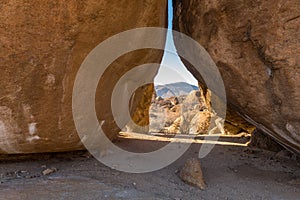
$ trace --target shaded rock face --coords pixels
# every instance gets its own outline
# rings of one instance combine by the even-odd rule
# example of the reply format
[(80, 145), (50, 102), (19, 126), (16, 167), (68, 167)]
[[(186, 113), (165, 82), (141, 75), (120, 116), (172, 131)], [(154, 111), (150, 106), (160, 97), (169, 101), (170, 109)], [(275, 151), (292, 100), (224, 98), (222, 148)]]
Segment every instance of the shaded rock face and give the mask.
[[(210, 1), (204, 0), (174, 0), (174, 25), (175, 29), (190, 36), (206, 48), (217, 65), (222, 75), (226, 89), (228, 102), (249, 121), (282, 144), (294, 151), (300, 152), (300, 82), (300, 4), (298, 0), (285, 1), (283, 0), (265, 1), (251, 0), (247, 1), (235, 0), (214, 0)], [(188, 68), (201, 82), (201, 77), (196, 74), (192, 67)]]
[[(76, 150), (83, 148), (78, 137), (74, 126), (71, 101), (73, 85), (76, 73), (84, 59), (91, 50), (101, 42), (113, 35), (129, 29), (148, 26), (156, 26), (165, 27), (167, 23), (167, 2), (163, 0), (152, 0), (142, 1), (138, 0), (126, 1), (113, 0), (61, 1), (31, 1), (23, 0), (17, 1), (5, 0), (0, 2), (0, 72), (2, 76), (0, 83), (0, 153), (26, 153)], [(108, 137), (113, 137), (119, 130), (112, 119), (110, 110), (110, 91), (120, 76), (131, 68), (143, 63), (160, 62), (163, 52), (143, 50), (131, 53), (118, 59), (118, 62), (113, 63), (107, 73), (98, 88), (96, 107), (98, 114), (99, 120), (105, 120), (103, 127), (108, 133)], [(148, 124), (147, 111), (153, 90), (153, 84), (136, 90), (136, 96), (144, 101), (133, 100), (132, 109), (134, 120), (139, 124)], [(159, 39), (164, 45), (165, 35)], [(134, 114), (136, 110), (141, 110), (141, 114)]]
[(283, 150), (284, 150), (284, 148), (267, 135), (266, 135), (263, 133), (258, 131), (254, 131), (254, 133), (252, 134), (250, 142), (248, 146), (256, 148), (264, 149), (275, 152), (279, 152)]

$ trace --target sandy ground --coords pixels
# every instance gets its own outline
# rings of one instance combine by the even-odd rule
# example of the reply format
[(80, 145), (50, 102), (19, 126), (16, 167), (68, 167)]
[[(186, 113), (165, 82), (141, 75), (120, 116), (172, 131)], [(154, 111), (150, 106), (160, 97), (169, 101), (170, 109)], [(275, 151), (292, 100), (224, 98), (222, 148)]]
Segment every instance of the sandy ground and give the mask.
[[(88, 200), (97, 199), (171, 199), (176, 200), (223, 199), (251, 199), (255, 200), (266, 199), (290, 199), (296, 200), (300, 199), (300, 161), (298, 157), (255, 149), (250, 149), (244, 145), (248, 138), (221, 138), (225, 143), (217, 144), (211, 153), (201, 161), (203, 171), (208, 188), (204, 191), (185, 184), (178, 177), (176, 173), (189, 157), (197, 157), (201, 142), (192, 145), (190, 149), (176, 162), (161, 170), (145, 174), (129, 174), (110, 169), (99, 162), (84, 151), (55, 154), (44, 154), (14, 157), (10, 156), (0, 164), (0, 200), (6, 200), (31, 199), (29, 200), (80, 199)], [(151, 151), (167, 143), (153, 140), (126, 139), (122, 138), (117, 143), (120, 147), (137, 151)], [(41, 175), (46, 168), (54, 168), (58, 170), (48, 175)], [(237, 146), (227, 141), (242, 144)]]

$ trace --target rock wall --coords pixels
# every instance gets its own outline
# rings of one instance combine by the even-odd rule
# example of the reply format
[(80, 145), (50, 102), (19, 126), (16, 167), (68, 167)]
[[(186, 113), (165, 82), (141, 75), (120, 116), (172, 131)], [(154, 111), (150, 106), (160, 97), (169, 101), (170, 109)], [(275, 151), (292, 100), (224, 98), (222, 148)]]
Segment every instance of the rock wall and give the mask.
[[(88, 0), (84, 1), (72, 0), (67, 1), (63, 0), (55, 1), (51, 0), (37, 1), (21, 0), (17, 1), (11, 0), (2, 0), (0, 4), (0, 72), (2, 76), (0, 82), (0, 153), (30, 153), (74, 150), (83, 148), (80, 142), (75, 129), (72, 114), (72, 104), (71, 106), (73, 84), (76, 73), (82, 62), (89, 52), (97, 45), (109, 37), (122, 31), (134, 28), (148, 26), (155, 26), (166, 27), (167, 21), (167, 0), (147, 0), (143, 1), (137, 0), (124, 1), (116, 0)], [(111, 68), (116, 70), (110, 72), (99, 86), (96, 108), (100, 119), (107, 119), (104, 128), (108, 133), (108, 137), (113, 137), (118, 131), (109, 111), (110, 105), (110, 88), (122, 74), (134, 66), (144, 63), (161, 62), (162, 52), (144, 50), (131, 53), (112, 64)], [(145, 99), (151, 99), (153, 88), (151, 85), (138, 90), (136, 96), (146, 96)], [(142, 110), (143, 116), (151, 102), (134, 103), (134, 109)], [(148, 119), (144, 117), (134, 116), (136, 122), (147, 125)], [(165, 42), (165, 35), (157, 39)], [(108, 88), (105, 83), (110, 83)]]
[[(294, 0), (287, 1), (283, 0), (264, 1), (255, 0), (174, 0), (174, 28), (190, 36), (203, 45), (210, 54), (220, 70), (226, 87), (228, 102), (249, 121), (282, 144), (294, 151), (300, 152), (300, 28), (300, 0)], [(195, 73), (190, 66), (190, 71)], [(196, 77), (201, 80), (200, 76)]]

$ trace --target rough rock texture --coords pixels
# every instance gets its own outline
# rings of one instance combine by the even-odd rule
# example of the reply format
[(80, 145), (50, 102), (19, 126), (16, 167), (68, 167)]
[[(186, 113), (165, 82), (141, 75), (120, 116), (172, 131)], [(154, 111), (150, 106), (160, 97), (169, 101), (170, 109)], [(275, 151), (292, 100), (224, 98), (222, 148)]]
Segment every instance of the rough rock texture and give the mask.
[(166, 117), (168, 124), (166, 123), (168, 127), (166, 132), (175, 134), (179, 133), (186, 134), (200, 134), (207, 133), (208, 128), (210, 123), (210, 113), (208, 110), (204, 110), (208, 107), (205, 101), (202, 90), (194, 90), (189, 93), (186, 97), (180, 96), (184, 99), (179, 104), (174, 106), (170, 109), (166, 109)]
[(206, 113), (201, 111), (205, 110), (208, 106), (206, 104), (205, 99), (203, 95), (203, 93), (201, 89), (198, 91), (195, 90), (189, 93), (185, 99), (182, 105), (181, 111), (181, 115), (180, 132), (184, 134), (199, 133), (203, 131), (205, 132), (205, 124), (210, 121), (210, 117), (208, 117), (204, 114), (202, 113)]
[(267, 135), (262, 132), (258, 131), (254, 131), (252, 135), (251, 134), (251, 139), (249, 144), (248, 145), (248, 146), (256, 148), (263, 149), (270, 151), (279, 152), (284, 149), (284, 148)]
[(156, 97), (152, 102), (150, 109), (150, 132), (165, 132), (165, 128), (171, 126), (178, 117), (180, 117), (182, 104), (180, 104), (178, 98), (176, 97), (172, 97), (164, 99), (160, 97)]
[(201, 167), (199, 160), (196, 158), (191, 158), (193, 159), (188, 159), (185, 164), (180, 171), (179, 176), (183, 181), (190, 185), (195, 186), (203, 190), (207, 187), (205, 183)]
[[(75, 150), (82, 148), (74, 126), (71, 103), (73, 82), (77, 71), (87, 54), (97, 45), (109, 37), (120, 32), (134, 28), (148, 26), (158, 26), (165, 27), (167, 23), (167, 2), (163, 0), (150, 0), (142, 1), (138, 0), (124, 1), (115, 0), (57, 1), (48, 0), (40, 1), (34, 1), (22, 0), (18, 1), (4, 0), (0, 2), (0, 72), (2, 76), (0, 83), (0, 153), (25, 153)], [(120, 58), (110, 66), (110, 70), (102, 80), (98, 90), (96, 108), (98, 112), (99, 121), (105, 119), (104, 128), (111, 137), (119, 131), (111, 117), (110, 106), (110, 91), (116, 81), (123, 74), (132, 67), (143, 63), (160, 62), (163, 52), (142, 50), (142, 51), (134, 52)], [(150, 85), (143, 88), (136, 92), (136, 96), (140, 97), (146, 95), (143, 102), (134, 101), (132, 110), (142, 110), (141, 116), (132, 116), (138, 124), (147, 124), (149, 118), (145, 118), (148, 104), (154, 87)], [(159, 39), (164, 43), (165, 36)]]
[[(245, 120), (232, 109), (228, 108), (226, 115), (226, 121), (216, 114), (214, 110), (211, 110), (210, 99), (211, 94), (210, 90), (206, 90), (206, 96), (204, 96), (202, 88), (199, 90), (193, 90), (187, 95), (181, 95), (178, 97), (174, 97), (166, 98), (156, 97), (156, 94), (153, 94), (150, 112), (150, 132), (158, 132), (170, 134), (220, 134), (218, 133), (229, 135), (245, 134), (248, 135), (253, 133), (256, 128)], [(223, 123), (225, 127), (222, 127)]]
[(252, 134), (256, 129), (256, 127), (249, 123), (237, 113), (230, 107), (227, 107), (226, 114), (226, 120), (224, 126), (224, 127), (226, 134), (237, 134), (241, 133)]
[[(300, 0), (294, 0), (289, 1), (281, 0), (266, 1), (256, 0), (244, 1), (240, 0), (174, 0), (174, 28), (192, 37), (206, 48), (217, 65), (222, 75), (226, 88), (228, 102), (249, 121), (282, 144), (294, 151), (300, 152), (300, 82)], [(201, 80), (200, 76), (196, 77)]]

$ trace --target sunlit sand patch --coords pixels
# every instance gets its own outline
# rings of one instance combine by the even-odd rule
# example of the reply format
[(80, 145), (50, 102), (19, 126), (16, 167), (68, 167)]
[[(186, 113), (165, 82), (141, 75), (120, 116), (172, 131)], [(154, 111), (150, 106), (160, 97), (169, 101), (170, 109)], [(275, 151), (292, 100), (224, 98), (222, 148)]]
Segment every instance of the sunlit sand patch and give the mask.
[[(192, 135), (177, 135), (176, 138), (168, 137), (161, 135), (153, 135), (137, 133), (127, 132), (120, 132), (119, 137), (122, 138), (126, 139), (145, 140), (150, 141), (171, 142), (186, 143), (207, 144), (223, 145), (230, 146), (237, 146), (246, 147), (247, 143), (226, 142), (222, 141), (214, 141), (213, 137), (214, 138), (219, 137), (224, 137), (228, 138), (233, 137), (238, 138), (236, 137), (241, 137), (241, 134), (240, 136), (234, 135), (235, 136), (223, 135), (217, 135), (217, 134), (212, 136), (204, 135), (196, 135), (198, 136)], [(204, 137), (209, 138), (211, 138), (211, 140), (204, 139)]]

